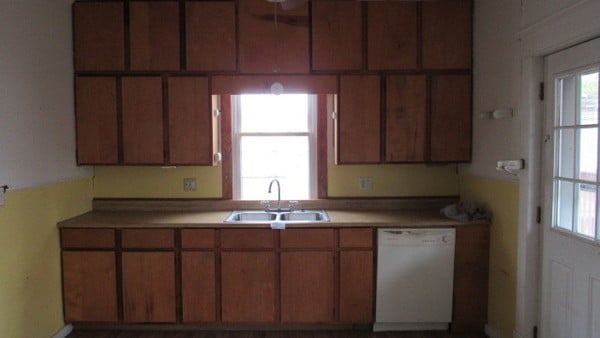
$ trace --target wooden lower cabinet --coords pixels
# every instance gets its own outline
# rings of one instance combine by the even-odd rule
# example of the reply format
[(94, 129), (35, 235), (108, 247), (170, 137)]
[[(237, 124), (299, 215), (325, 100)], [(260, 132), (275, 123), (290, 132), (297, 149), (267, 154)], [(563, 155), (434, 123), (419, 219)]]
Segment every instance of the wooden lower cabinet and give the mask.
[(374, 279), (373, 258), (373, 251), (340, 251), (340, 277), (339, 284), (340, 300), (339, 305), (340, 321), (347, 323), (369, 323), (373, 322), (373, 306), (374, 294), (373, 283)]
[(183, 322), (216, 322), (217, 318), (217, 295), (215, 270), (216, 265), (214, 252), (208, 252), (197, 251), (193, 252), (181, 252), (181, 285), (183, 316)]
[(176, 322), (175, 259), (174, 252), (122, 252), (122, 274), (123, 310), (124, 322), (131, 323)]
[(269, 251), (254, 252), (221, 252), (221, 297), (222, 319), (223, 323), (275, 323), (277, 319), (276, 294), (276, 259), (275, 252)]
[(115, 253), (108, 251), (65, 251), (62, 253), (63, 277), (64, 316), (66, 322), (116, 322), (118, 318), (117, 313), (117, 293), (116, 268)]
[(281, 322), (286, 323), (329, 323), (334, 321), (334, 298), (335, 293), (334, 272), (334, 251), (298, 251), (296, 252), (282, 252), (280, 260), (281, 286)]

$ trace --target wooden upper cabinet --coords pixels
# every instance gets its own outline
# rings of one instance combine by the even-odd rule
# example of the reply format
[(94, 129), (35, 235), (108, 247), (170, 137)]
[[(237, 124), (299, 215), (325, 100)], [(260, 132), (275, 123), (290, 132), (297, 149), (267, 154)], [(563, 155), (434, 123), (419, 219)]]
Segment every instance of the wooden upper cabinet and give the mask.
[[(300, 7), (288, 10), (283, 10), (281, 5), (262, 0), (246, 0), (238, 1), (239, 47), (239, 70), (244, 73), (274, 73), (274, 67), (277, 66), (280, 73), (307, 73), (309, 69), (309, 26), (308, 3), (304, 3)], [(277, 6), (277, 28), (274, 21), (274, 6)]]
[(312, 1), (312, 69), (317, 71), (322, 70), (361, 70), (363, 61), (362, 54), (362, 19), (361, 2), (357, 1)]
[(445, 75), (441, 76), (433, 76), (431, 86), (431, 109), (430, 126), (431, 130), (430, 151), (430, 160), (434, 162), (461, 162), (470, 161), (471, 157), (471, 77), (467, 75)]
[(122, 115), (123, 147), (124, 163), (129, 164), (162, 164), (164, 161), (163, 142), (163, 112), (162, 89), (162, 81), (160, 77), (122, 77)]
[(339, 164), (380, 163), (380, 80), (379, 76), (363, 75), (349, 75), (340, 77), (339, 107), (337, 133), (337, 158)]
[(77, 164), (116, 164), (118, 160), (117, 101), (117, 80), (113, 77), (75, 77), (76, 112), (77, 146)]
[(179, 51), (180, 47), (179, 26), (179, 6), (177, 2), (130, 2), (129, 8), (130, 14), (130, 54), (131, 70), (178, 70), (180, 67), (180, 55)]
[(76, 71), (83, 71), (124, 70), (125, 66), (125, 48), (124, 43), (125, 39), (124, 28), (124, 13), (123, 4), (119, 2), (75, 2), (73, 6), (74, 50), (74, 67)]
[(418, 32), (417, 25), (417, 2), (391, 1), (380, 1), (378, 2), (369, 2), (367, 6), (367, 37), (368, 45), (367, 50), (368, 68), (372, 70), (401, 69), (417, 69)]
[(212, 164), (212, 120), (207, 77), (172, 77), (168, 79), (169, 133), (169, 164), (193, 164), (208, 165)]
[(426, 91), (426, 77), (423, 75), (412, 75), (408, 76), (390, 76), (386, 77), (386, 103), (385, 162), (425, 162), (426, 138), (426, 104), (427, 100)]
[(191, 2), (187, 1), (186, 6), (186, 70), (213, 71), (235, 71), (237, 67), (236, 62), (236, 19), (235, 2), (231, 1), (225, 1)]
[(429, 1), (423, 2), (422, 26), (423, 46), (423, 68), (428, 69), (466, 69), (471, 68), (472, 42), (472, 0), (463, 0), (449, 1), (445, 0), (443, 1)]

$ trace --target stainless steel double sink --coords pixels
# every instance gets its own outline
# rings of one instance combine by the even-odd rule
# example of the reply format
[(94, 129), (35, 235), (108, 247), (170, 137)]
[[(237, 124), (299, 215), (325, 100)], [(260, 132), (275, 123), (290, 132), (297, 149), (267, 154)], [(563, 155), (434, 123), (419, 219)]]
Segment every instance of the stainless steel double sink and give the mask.
[(312, 223), (329, 222), (330, 220), (326, 210), (284, 210), (238, 210), (234, 211), (226, 218), (224, 222), (229, 223), (271, 223), (275, 222), (294, 223)]

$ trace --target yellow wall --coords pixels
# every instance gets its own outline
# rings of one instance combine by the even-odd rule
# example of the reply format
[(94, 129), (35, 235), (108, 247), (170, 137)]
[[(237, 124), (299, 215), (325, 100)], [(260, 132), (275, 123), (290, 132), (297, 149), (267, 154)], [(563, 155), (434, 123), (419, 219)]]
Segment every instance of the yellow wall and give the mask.
[(518, 223), (519, 188), (518, 182), (510, 182), (470, 176), (460, 176), (460, 193), (461, 199), (467, 199), (481, 203), (493, 213), (491, 229), (489, 287), (488, 324), (489, 328), (501, 337), (512, 337), (515, 323), (516, 291)]
[[(390, 197), (425, 196), (445, 196), (458, 195), (459, 191), (458, 176), (456, 172), (456, 165), (442, 165), (428, 166), (421, 164), (404, 164), (400, 165), (328, 165), (328, 194), (332, 197), (358, 197), (367, 196)], [(359, 186), (359, 177), (371, 177), (373, 181), (373, 191), (360, 191)]]
[[(420, 164), (408, 165), (348, 165), (342, 166), (332, 165), (328, 166), (329, 197), (353, 197), (370, 196), (393, 197), (416, 196), (443, 196), (458, 195), (458, 178), (455, 165), (428, 166)], [(221, 188), (221, 167), (205, 167), (197, 166), (187, 167), (167, 168), (144, 166), (119, 167), (115, 166), (96, 166), (95, 170), (94, 187), (94, 197), (99, 198), (218, 198), (222, 197)], [(183, 192), (183, 179), (188, 177), (196, 177), (198, 188), (195, 192)], [(358, 181), (360, 177), (372, 177), (374, 185), (372, 191), (360, 191)]]
[(56, 222), (91, 210), (92, 192), (92, 179), (81, 179), (7, 193), (4, 207), (0, 205), (0, 338), (50, 337), (63, 326), (59, 235)]
[[(197, 166), (170, 168), (143, 166), (95, 166), (94, 197), (99, 198), (220, 198), (222, 194), (221, 167)], [(183, 191), (183, 178), (197, 178), (197, 191)]]

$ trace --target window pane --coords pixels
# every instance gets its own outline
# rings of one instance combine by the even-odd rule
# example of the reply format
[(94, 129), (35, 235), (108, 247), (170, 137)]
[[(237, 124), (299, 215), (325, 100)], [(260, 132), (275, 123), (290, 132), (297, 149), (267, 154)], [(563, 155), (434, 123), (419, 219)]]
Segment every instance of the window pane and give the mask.
[(597, 165), (598, 143), (598, 128), (583, 128), (578, 131), (579, 145), (577, 154), (578, 158), (578, 177), (583, 180), (596, 182), (597, 173)]
[(574, 178), (574, 168), (575, 144), (574, 129), (562, 129), (558, 131), (559, 135), (559, 147), (557, 156), (555, 156), (557, 163), (558, 172), (558, 176), (566, 178)]
[(579, 124), (598, 124), (598, 80), (599, 82), (598, 72), (593, 73), (582, 75), (580, 79), (580, 105)]
[(555, 226), (568, 230), (572, 230), (573, 217), (573, 212), (574, 200), (573, 202), (574, 190), (573, 183), (559, 180), (557, 180), (557, 188), (555, 206), (556, 204), (556, 222)]
[(576, 89), (574, 77), (570, 76), (558, 80), (557, 87), (557, 102), (559, 121), (560, 126), (570, 125), (574, 125), (575, 119), (575, 105)]
[(309, 199), (309, 167), (310, 163), (309, 152), (309, 136), (242, 136), (240, 141), (241, 151), (241, 199), (261, 200), (266, 199), (273, 200), (277, 199), (276, 191), (268, 195), (268, 183), (276, 177), (281, 183), (281, 198), (286, 200), (293, 199)]
[(286, 94), (284, 95), (241, 95), (241, 132), (308, 132), (308, 94)]
[(593, 238), (595, 237), (596, 215), (596, 186), (591, 184), (577, 184), (577, 224), (576, 231), (580, 234)]

